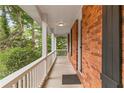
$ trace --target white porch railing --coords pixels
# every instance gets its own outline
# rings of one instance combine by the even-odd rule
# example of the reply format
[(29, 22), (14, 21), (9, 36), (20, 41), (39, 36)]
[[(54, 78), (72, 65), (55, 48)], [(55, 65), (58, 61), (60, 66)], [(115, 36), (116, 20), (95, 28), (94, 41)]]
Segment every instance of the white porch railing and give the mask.
[(55, 61), (56, 57), (56, 51), (54, 51), (50, 53), (45, 57), (39, 58), (39, 59), (26, 66), (15, 72), (6, 77), (0, 81), (0, 88), (36, 88), (41, 87), (41, 86), (45, 79), (48, 73), (52, 66)]

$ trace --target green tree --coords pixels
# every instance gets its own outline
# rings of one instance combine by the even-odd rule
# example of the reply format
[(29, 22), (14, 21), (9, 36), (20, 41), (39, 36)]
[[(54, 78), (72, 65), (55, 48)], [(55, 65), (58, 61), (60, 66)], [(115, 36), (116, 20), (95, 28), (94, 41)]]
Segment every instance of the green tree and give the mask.
[(9, 30), (10, 31), (8, 24), (7, 11), (7, 10), (6, 6), (2, 6), (0, 7), (1, 11), (0, 22), (0, 27), (2, 32), (4, 32), (5, 36), (4, 38), (8, 38), (8, 37), (10, 34)]
[[(37, 24), (37, 22), (33, 20), (30, 16), (19, 7), (17, 6), (10, 6), (12, 5), (6, 6), (0, 6), (0, 11), (4, 11), (5, 13), (3, 16), (3, 12), (0, 16), (0, 52), (0, 67), (4, 68), (2, 69), (0, 69), (0, 78), (2, 78), (11, 73), (15, 71), (32, 62), (40, 57), (41, 57), (42, 51), (41, 52), (42, 42), (42, 31), (41, 27)], [(9, 34), (5, 33), (8, 31)], [(6, 13), (6, 17), (5, 15)], [(2, 22), (3, 21), (5, 22)]]

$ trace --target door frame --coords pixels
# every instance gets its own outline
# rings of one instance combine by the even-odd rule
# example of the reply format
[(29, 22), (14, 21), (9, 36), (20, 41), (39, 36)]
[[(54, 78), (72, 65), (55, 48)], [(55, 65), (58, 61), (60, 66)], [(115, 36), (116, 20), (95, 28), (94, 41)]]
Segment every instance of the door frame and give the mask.
[(81, 74), (82, 72), (82, 19), (78, 20), (78, 70)]
[(78, 28), (79, 30), (78, 25), (78, 18), (75, 22), (76, 28), (76, 44), (77, 42), (76, 47), (76, 70), (78, 70)]

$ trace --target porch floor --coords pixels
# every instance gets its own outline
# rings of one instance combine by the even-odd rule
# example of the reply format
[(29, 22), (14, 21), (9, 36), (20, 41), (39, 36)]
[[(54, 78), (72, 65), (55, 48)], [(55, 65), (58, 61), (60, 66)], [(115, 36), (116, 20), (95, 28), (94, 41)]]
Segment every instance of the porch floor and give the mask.
[(65, 56), (61, 56), (57, 57), (57, 59), (55, 65), (54, 65), (52, 70), (47, 81), (46, 82), (44, 88), (79, 88), (82, 86), (79, 84), (75, 84), (73, 85), (74, 84), (69, 85), (71, 84), (67, 85), (63, 85), (62, 82), (62, 75), (69, 74), (76, 74), (76, 73), (73, 68), (71, 64), (71, 62), (70, 64), (67, 60), (67, 57)]

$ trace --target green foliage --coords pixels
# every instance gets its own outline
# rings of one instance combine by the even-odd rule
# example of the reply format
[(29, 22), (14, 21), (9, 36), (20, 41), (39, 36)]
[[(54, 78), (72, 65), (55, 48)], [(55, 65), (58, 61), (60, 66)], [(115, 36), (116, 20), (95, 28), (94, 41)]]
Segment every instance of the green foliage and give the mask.
[(23, 39), (19, 37), (15, 37), (17, 38), (11, 43), (12, 47), (21, 47), (22, 48), (27, 47), (31, 47), (31, 45), (32, 41), (30, 40), (28, 40), (24, 38)]
[(66, 56), (66, 53), (67, 49), (66, 51), (67, 47), (67, 37), (63, 36), (59, 36), (61, 37), (57, 37), (57, 56)]
[[(1, 30), (0, 31), (0, 41), (4, 40), (6, 37), (5, 33)], [(1, 25), (1, 24), (0, 23), (0, 25)]]
[(4, 78), (7, 74), (7, 69), (5, 63), (4, 63), (7, 58), (7, 56), (4, 52), (0, 52), (0, 79)]
[(1, 5), (0, 8), (1, 13), (0, 16), (0, 79), (4, 78), (6, 76), (11, 73), (12, 73), (17, 70), (18, 70), (23, 67), (27, 65), (40, 57), (41, 57), (42, 51), (41, 52), (42, 44), (42, 32), (41, 28), (37, 23), (37, 22), (33, 20), (30, 16), (19, 7), (14, 5)]
[(59, 37), (57, 37), (57, 49), (66, 49), (67, 47), (67, 37), (61, 36)]
[(4, 64), (0, 64), (0, 79), (1, 79), (8, 75), (6, 66)]
[(30, 48), (20, 48), (16, 47), (18, 48), (13, 48), (8, 50), (8, 51), (5, 52), (10, 54), (7, 54), (7, 59), (5, 61), (6, 66), (8, 71), (10, 72), (8, 73), (11, 73), (25, 66), (39, 58), (41, 56), (39, 51), (35, 50), (35, 51)]
[(10, 36), (9, 35), (9, 30), (10, 30), (8, 26), (8, 22), (7, 15), (6, 7), (5, 6), (1, 6), (2, 10), (1, 25), (2, 30), (5, 32), (6, 37)]
[(51, 34), (48, 33), (47, 36), (47, 43), (48, 53), (52, 52), (51, 51)]

